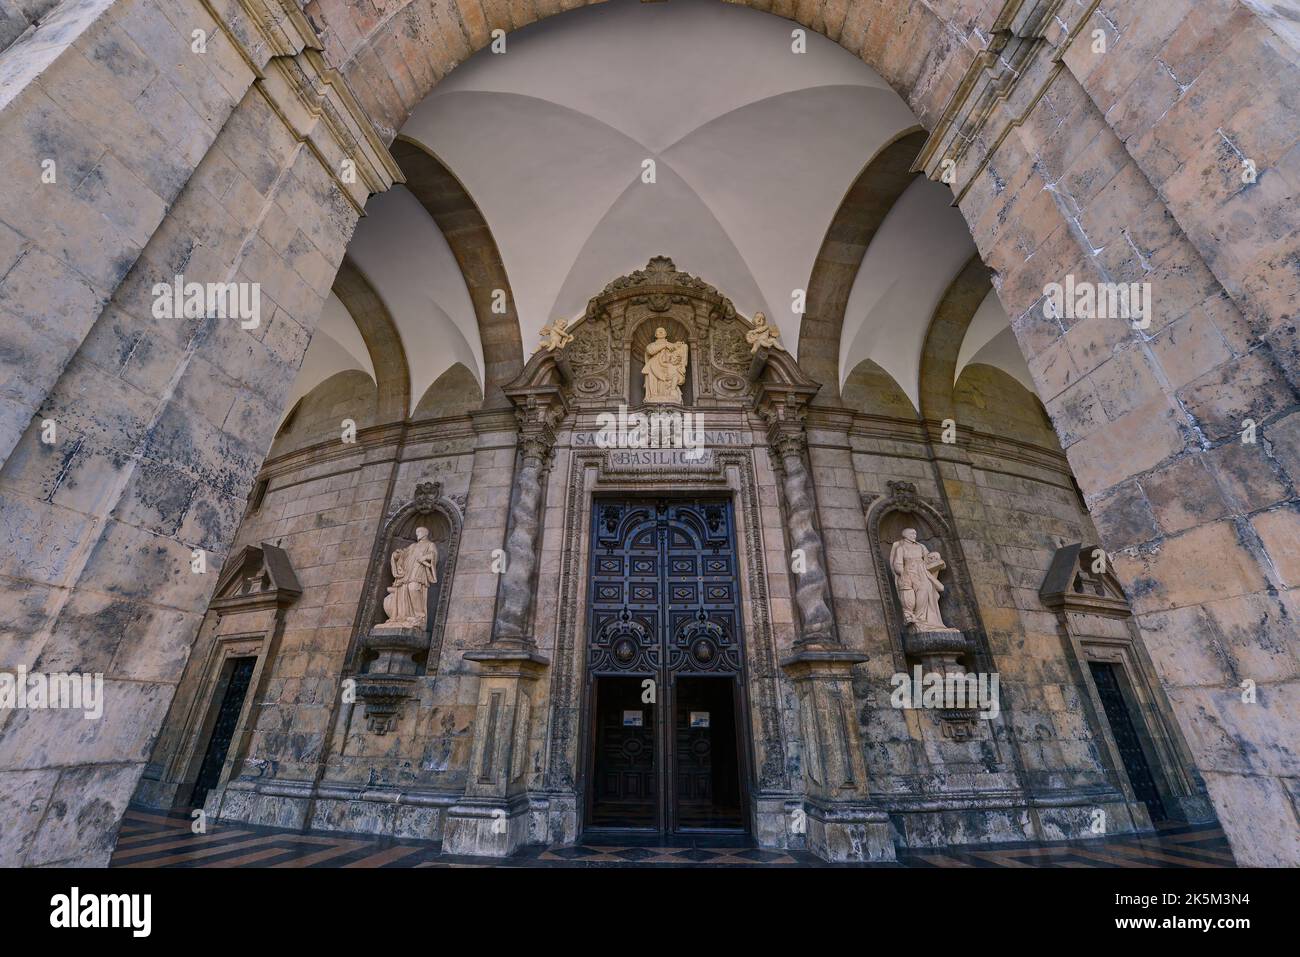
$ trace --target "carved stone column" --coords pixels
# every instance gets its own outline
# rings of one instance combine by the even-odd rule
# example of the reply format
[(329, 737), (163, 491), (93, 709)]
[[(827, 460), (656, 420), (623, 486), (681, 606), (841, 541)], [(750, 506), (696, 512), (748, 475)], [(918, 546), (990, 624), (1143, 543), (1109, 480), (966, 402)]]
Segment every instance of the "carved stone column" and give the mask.
[(530, 632), (539, 537), (542, 522), (543, 476), (555, 442), (555, 433), (546, 409), (538, 409), (535, 400), (532, 407), (519, 409), (520, 429), (520, 459), (514, 482), (505, 549), (506, 566), (499, 583), (496, 615), (491, 643), (498, 649), (533, 650), (536, 642)]
[(799, 555), (802, 571), (798, 572), (795, 601), (801, 625), (795, 646), (804, 649), (823, 649), (840, 647), (833, 616), (823, 541), (815, 522), (812, 484), (805, 458), (806, 440), (801, 423), (794, 427), (785, 422), (779, 422), (768, 431), (772, 460), (782, 484), (792, 550)]
[(514, 477), (505, 546), (505, 567), (498, 584), (497, 605), (491, 640), (485, 649), (466, 654), (464, 659), (478, 663), (480, 678), (474, 737), (464, 798), (448, 811), (442, 846), (447, 853), (505, 858), (530, 841), (529, 748), (539, 682), (550, 662), (538, 652), (532, 628), (538, 549), (543, 518), (545, 474), (555, 441), (555, 426), (565, 413), (566, 404), (554, 376), (559, 371), (555, 361), (533, 362), (505, 391), (515, 404), (519, 426), (519, 456)]
[(787, 354), (759, 350), (750, 373), (755, 382), (756, 408), (767, 424), (771, 460), (781, 484), (796, 577), (795, 604), (800, 626), (792, 656), (780, 662), (798, 696), (805, 798), (795, 830), (803, 830), (809, 850), (830, 861), (894, 861), (893, 830), (886, 813), (869, 805), (865, 761), (857, 725), (852, 686), (852, 666), (867, 660), (866, 654), (845, 648), (836, 629), (822, 537), (816, 522), (812, 479), (807, 459), (806, 406), (819, 387), (807, 380)]

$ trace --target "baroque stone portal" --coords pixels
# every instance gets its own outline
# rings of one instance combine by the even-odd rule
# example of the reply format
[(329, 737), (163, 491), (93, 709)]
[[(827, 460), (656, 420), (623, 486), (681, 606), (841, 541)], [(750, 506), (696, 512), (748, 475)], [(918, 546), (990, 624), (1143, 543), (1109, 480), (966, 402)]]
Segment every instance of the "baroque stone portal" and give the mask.
[(686, 342), (675, 343), (668, 340), (664, 327), (658, 327), (654, 339), (646, 348), (644, 365), (641, 371), (644, 375), (644, 394), (646, 403), (658, 402), (680, 404), (682, 400), (681, 388), (686, 379), (689, 346)]
[(427, 618), (427, 598), (429, 586), (437, 582), (436, 566), (438, 558), (436, 545), (430, 540), (428, 528), (420, 527), (416, 529), (417, 542), (395, 551), (389, 559), (394, 580), (383, 602), (384, 611), (388, 618), (385, 626), (424, 628)]

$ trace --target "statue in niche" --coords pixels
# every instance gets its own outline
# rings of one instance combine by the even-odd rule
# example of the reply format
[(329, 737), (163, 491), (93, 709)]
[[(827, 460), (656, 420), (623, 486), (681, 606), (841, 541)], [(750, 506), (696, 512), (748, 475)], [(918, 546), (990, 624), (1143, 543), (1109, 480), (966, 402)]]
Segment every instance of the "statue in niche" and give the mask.
[(383, 602), (383, 609), (388, 618), (384, 627), (421, 628), (426, 627), (429, 586), (437, 582), (436, 568), (438, 557), (437, 547), (429, 538), (429, 529), (420, 526), (416, 531), (416, 541), (407, 547), (394, 551), (390, 558), (390, 565), (394, 580)]
[(754, 328), (745, 333), (745, 340), (752, 345), (751, 354), (755, 353), (761, 348), (767, 348), (784, 350), (784, 346), (779, 341), (780, 333), (776, 326), (768, 323), (765, 313), (760, 311), (754, 315)]
[(641, 371), (644, 375), (644, 397), (646, 403), (667, 403), (682, 404), (682, 387), (686, 380), (685, 372), (687, 367), (689, 346), (686, 342), (674, 343), (668, 340), (666, 330), (660, 326), (655, 333), (655, 339), (646, 348), (644, 365)]
[(905, 623), (914, 627), (915, 631), (954, 631), (942, 621), (938, 600), (944, 588), (937, 575), (947, 566), (938, 552), (931, 551), (917, 541), (916, 529), (908, 528), (902, 531), (902, 538), (894, 542), (890, 551), (890, 563), (901, 602)]
[(561, 350), (574, 340), (574, 336), (567, 332), (567, 320), (558, 317), (549, 324), (543, 326), (539, 332), (539, 336), (542, 341), (539, 348), (544, 348), (549, 351), (556, 351)]

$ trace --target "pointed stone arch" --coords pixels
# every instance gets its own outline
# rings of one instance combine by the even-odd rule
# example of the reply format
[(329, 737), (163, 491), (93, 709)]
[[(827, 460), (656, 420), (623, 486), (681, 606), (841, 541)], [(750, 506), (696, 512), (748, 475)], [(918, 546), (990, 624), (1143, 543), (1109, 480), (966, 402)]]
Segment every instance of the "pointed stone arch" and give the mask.
[(800, 328), (798, 359), (805, 372), (824, 385), (818, 397), (818, 403), (840, 405), (840, 349), (845, 312), (854, 281), (871, 241), (899, 197), (918, 174), (911, 167), (926, 140), (925, 131), (913, 127), (888, 143), (868, 162), (846, 194), (828, 229), (808, 282), (806, 309)]
[[(506, 401), (501, 389), (518, 375), (524, 365), (522, 341), (514, 299), (501, 255), (490, 228), (477, 205), (464, 186), (439, 159), (421, 145), (410, 139), (399, 137), (392, 145), (391, 150), (406, 179), (405, 185), (427, 211), (442, 232), (460, 268), (477, 318), (484, 365), (484, 406), (502, 406)], [(504, 313), (493, 310), (504, 295)]]
[(959, 354), (973, 319), (991, 290), (991, 272), (976, 254), (953, 278), (935, 310), (922, 351), (919, 375), (920, 418), (936, 430), (945, 419), (952, 418), (960, 427), (995, 433), (1059, 452), (1058, 441), (1040, 397), (1003, 370), (983, 363), (969, 363), (957, 374)]
[(975, 254), (950, 282), (933, 315), (922, 351), (919, 375), (920, 414), (923, 419), (938, 421), (951, 416), (958, 354), (972, 320), (990, 289), (990, 270)]
[(377, 422), (400, 421), (406, 417), (410, 398), (410, 374), (404, 349), (392, 316), (368, 279), (352, 259), (345, 255), (331, 289), (353, 318), (369, 352), (375, 372), (378, 393), (376, 412)]

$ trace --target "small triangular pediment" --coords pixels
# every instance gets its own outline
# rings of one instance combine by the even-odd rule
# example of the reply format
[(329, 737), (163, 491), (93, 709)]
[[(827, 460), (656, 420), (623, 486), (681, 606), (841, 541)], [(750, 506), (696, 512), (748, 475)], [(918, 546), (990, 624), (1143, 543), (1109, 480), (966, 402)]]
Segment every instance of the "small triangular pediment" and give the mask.
[(1127, 599), (1120, 584), (1110, 569), (1108, 555), (1098, 546), (1075, 543), (1058, 549), (1040, 587), (1039, 596), (1048, 607), (1131, 614)]
[(224, 606), (270, 602), (281, 604), (291, 601), (303, 592), (286, 551), (274, 545), (263, 543), (245, 547), (228, 562), (219, 579), (213, 604)]

